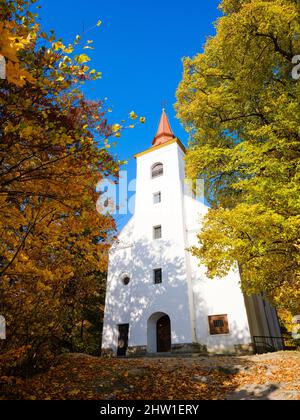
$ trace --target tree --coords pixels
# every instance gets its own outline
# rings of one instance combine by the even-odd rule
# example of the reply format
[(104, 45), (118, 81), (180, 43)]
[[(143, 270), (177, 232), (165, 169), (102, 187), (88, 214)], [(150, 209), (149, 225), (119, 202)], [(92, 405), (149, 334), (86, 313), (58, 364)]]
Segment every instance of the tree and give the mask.
[[(84, 321), (83, 311), (87, 308), (81, 305), (89, 299), (96, 299), (105, 282), (108, 252), (115, 233), (115, 221), (109, 214), (99, 214), (96, 210), (97, 195), (95, 189), (98, 182), (107, 177), (113, 181), (118, 173), (119, 163), (109, 152), (109, 136), (119, 136), (121, 126), (109, 126), (105, 117), (106, 113), (104, 101), (88, 101), (81, 91), (81, 84), (87, 81), (96, 81), (101, 75), (86, 64), (91, 60), (84, 52), (91, 47), (91, 41), (83, 43), (80, 36), (76, 36), (74, 43), (66, 46), (52, 34), (48, 35), (40, 31), (36, 14), (32, 13), (32, 3), (23, 0), (7, 1), (1, 0), (0, 51), (7, 61), (7, 80), (0, 80), (0, 313), (5, 316), (7, 323), (7, 340), (0, 342), (2, 355), (0, 359), (7, 367), (22, 365), (30, 369), (39, 367), (53, 354), (60, 352), (66, 331), (66, 312), (68, 307), (74, 308), (72, 321), (74, 325)], [(75, 50), (83, 47), (85, 51), (76, 55)], [(99, 323), (101, 314), (99, 306)]]
[[(20, 66), (19, 52), (23, 51), (27, 47), (28, 47), (35, 37), (36, 33), (35, 28), (30, 29), (27, 25), (19, 25), (21, 16), (16, 13), (19, 6), (21, 13), (24, 0), (12, 2), (13, 1), (0, 0), (1, 12), (1, 17), (6, 18), (0, 21), (0, 53), (2, 57), (5, 57), (7, 63), (6, 70), (6, 76), (9, 82), (19, 86), (24, 86), (26, 82), (33, 82), (33, 79), (31, 75), (25, 68)], [(33, 20), (34, 16), (28, 10), (27, 15), (27, 23)], [(12, 18), (14, 14), (16, 19)]]
[(97, 356), (101, 355), (102, 334), (105, 298), (106, 284), (106, 273), (94, 272), (89, 275), (88, 279), (85, 283), (85, 287), (82, 287), (81, 282), (76, 279), (71, 279), (68, 285), (64, 290), (62, 301), (63, 304), (60, 310), (61, 321), (63, 326), (63, 333), (56, 344), (67, 351), (85, 353)]
[(177, 92), (177, 114), (192, 135), (187, 157), (187, 170), (190, 177), (205, 177), (207, 198), (212, 207), (205, 220), (203, 232), (199, 236), (199, 246), (192, 250), (207, 266), (209, 276), (224, 275), (237, 260), (242, 274), (242, 287), (248, 294), (264, 292), (279, 307), (297, 313), (300, 309), (300, 240), (300, 200), (299, 174), (300, 140), (299, 133), (300, 111), (300, 83), (292, 78), (293, 57), (300, 53), (300, 2), (295, 0), (223, 0), (220, 6), (223, 14), (216, 24), (216, 35), (207, 40), (203, 53), (184, 60), (184, 75)]

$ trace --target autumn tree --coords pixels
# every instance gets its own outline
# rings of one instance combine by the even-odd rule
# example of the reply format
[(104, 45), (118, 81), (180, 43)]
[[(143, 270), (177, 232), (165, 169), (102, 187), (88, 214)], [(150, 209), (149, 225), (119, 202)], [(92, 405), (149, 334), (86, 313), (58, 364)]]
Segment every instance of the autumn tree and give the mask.
[(60, 352), (68, 334), (68, 340), (78, 336), (78, 328), (84, 328), (87, 302), (103, 302), (108, 251), (115, 232), (115, 222), (109, 214), (96, 212), (97, 195), (95, 189), (98, 182), (107, 177), (113, 181), (117, 177), (119, 163), (109, 152), (109, 136), (119, 136), (122, 127), (118, 125), (111, 127), (107, 124), (105, 101), (90, 101), (82, 94), (81, 85), (86, 81), (96, 81), (101, 75), (90, 67), (86, 50), (92, 48), (92, 41), (77, 36), (72, 44), (66, 45), (55, 37), (54, 32), (48, 35), (41, 31), (36, 16), (32, 11), (35, 0), (1, 0), (0, 17), (0, 54), (5, 57), (7, 65), (7, 79), (0, 82), (0, 314), (6, 317), (7, 325), (7, 339), (0, 342), (2, 365), (19, 365), (38, 368), (48, 356)]
[(277, 306), (299, 314), (300, 308), (300, 240), (300, 193), (299, 174), (300, 140), (299, 134), (300, 112), (300, 83), (292, 77), (293, 57), (300, 53), (300, 2), (295, 0), (222, 0), (220, 7), (222, 15), (216, 24), (216, 35), (207, 40), (203, 53), (184, 60), (184, 75), (177, 92), (177, 106), (178, 116), (190, 132), (191, 140), (187, 156), (187, 170), (190, 178), (204, 177), (206, 182), (207, 199), (212, 206), (205, 220), (204, 229), (199, 236), (199, 246), (193, 249), (193, 253), (207, 265), (209, 276), (224, 276), (237, 260), (241, 271), (243, 290), (250, 294), (264, 292)]

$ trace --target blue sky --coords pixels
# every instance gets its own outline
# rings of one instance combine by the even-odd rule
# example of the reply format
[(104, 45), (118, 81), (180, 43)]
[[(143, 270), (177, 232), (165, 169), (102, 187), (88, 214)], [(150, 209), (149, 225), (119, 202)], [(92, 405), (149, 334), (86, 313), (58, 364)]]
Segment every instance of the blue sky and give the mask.
[[(107, 96), (109, 105), (114, 109), (109, 120), (118, 123), (133, 110), (138, 114), (147, 118), (146, 124), (126, 132), (118, 142), (118, 146), (114, 150), (120, 159), (129, 161), (127, 166), (129, 179), (135, 177), (135, 162), (133, 155), (150, 147), (159, 121), (163, 99), (167, 102), (166, 108), (173, 130), (185, 145), (188, 137), (176, 118), (174, 108), (176, 88), (182, 77), (182, 57), (192, 56), (201, 51), (207, 37), (214, 34), (213, 22), (219, 17), (218, 0), (139, 0), (126, 1), (122, 0), (40, 0), (39, 3), (42, 7), (40, 13), (42, 28), (47, 31), (53, 28), (58, 36), (66, 42), (72, 41), (76, 35), (95, 25), (99, 19), (103, 22), (101, 27), (95, 29), (87, 34), (86, 39), (93, 39), (95, 51), (87, 51), (92, 59), (91, 66), (104, 74), (102, 80), (92, 84), (85, 89), (87, 97), (103, 99)], [(122, 218), (119, 224), (123, 225), (127, 218)]]

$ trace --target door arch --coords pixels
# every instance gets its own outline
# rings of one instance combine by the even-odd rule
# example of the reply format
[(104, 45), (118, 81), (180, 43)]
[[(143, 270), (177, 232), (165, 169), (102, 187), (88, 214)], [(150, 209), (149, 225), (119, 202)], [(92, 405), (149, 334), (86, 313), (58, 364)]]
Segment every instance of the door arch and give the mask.
[(147, 349), (149, 353), (154, 353), (167, 352), (171, 351), (171, 321), (169, 316), (165, 313), (161, 312), (157, 312), (152, 315), (148, 320), (147, 329), (147, 337), (148, 341), (147, 345)]

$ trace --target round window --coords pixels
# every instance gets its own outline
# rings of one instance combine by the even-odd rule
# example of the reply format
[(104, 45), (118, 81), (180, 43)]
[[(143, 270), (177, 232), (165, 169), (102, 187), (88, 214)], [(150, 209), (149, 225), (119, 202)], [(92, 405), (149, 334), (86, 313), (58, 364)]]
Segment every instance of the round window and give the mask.
[(130, 282), (130, 280), (129, 276), (125, 276), (124, 278), (123, 276), (123, 283), (126, 287)]

